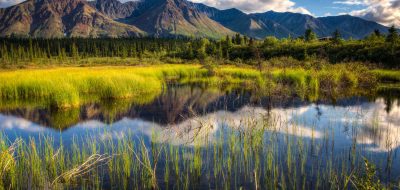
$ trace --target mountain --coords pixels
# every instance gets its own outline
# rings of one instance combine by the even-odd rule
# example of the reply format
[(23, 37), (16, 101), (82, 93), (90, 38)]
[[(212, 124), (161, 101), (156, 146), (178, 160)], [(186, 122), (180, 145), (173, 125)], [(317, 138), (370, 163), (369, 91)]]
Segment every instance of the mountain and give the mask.
[(120, 1), (116, 0), (98, 0), (94, 1), (90, 1), (88, 2), (91, 6), (99, 11), (103, 14), (113, 19), (117, 19), (124, 18), (128, 17), (132, 15), (133, 11), (137, 9), (140, 3), (136, 1), (129, 1), (125, 3), (121, 3)]
[(207, 16), (233, 31), (252, 37), (257, 38), (264, 38), (267, 36), (287, 37), (289, 34), (291, 32), (282, 27), (277, 23), (270, 21), (261, 21), (254, 18), (244, 13), (237, 9), (233, 9), (221, 10), (211, 7), (209, 7), (203, 4), (194, 4), (195, 7), (200, 11), (206, 14)]
[(315, 17), (303, 14), (287, 12), (283, 13), (270, 11), (263, 13), (247, 14), (237, 9), (221, 10), (198, 3), (194, 3), (186, 0), (139, 0), (122, 3), (118, 0), (98, 0), (94, 1), (78, 0), (29, 0), (23, 3), (4, 9), (0, 9), (0, 36), (7, 36), (14, 35), (21, 36), (44, 37), (48, 38), (69, 36), (70, 37), (120, 37), (133, 36), (137, 37), (145, 35), (159, 37), (186, 36), (205, 37), (217, 39), (229, 35), (240, 33), (258, 39), (262, 39), (268, 36), (274, 36), (281, 38), (290, 36), (298, 37), (303, 35), (309, 27), (321, 37), (331, 36), (337, 28), (344, 38), (353, 38), (357, 39), (365, 37), (377, 29), (386, 34), (388, 28), (377, 23), (348, 15), (325, 17)]
[(77, 37), (97, 37), (106, 36), (111, 37), (134, 36), (143, 36), (145, 33), (136, 27), (117, 22), (100, 13), (85, 1), (81, 0), (28, 0), (26, 2), (1, 10), (0, 19), (0, 36), (8, 36), (13, 35), (51, 38), (68, 36)]
[(137, 10), (133, 11), (132, 15), (124, 19), (120, 19), (119, 21), (136, 26), (144, 31), (157, 37), (180, 36), (190, 36), (203, 37), (220, 38), (229, 35), (233, 35), (234, 32), (208, 17), (208, 16), (194, 7), (193, 4), (185, 0), (147, 0), (145, 1), (141, 1)]
[(320, 36), (327, 36), (331, 34), (327, 26), (318, 19), (309, 15), (294, 13), (287, 12), (283, 13), (274, 12), (272, 11), (268, 11), (270, 12), (254, 14), (248, 15), (256, 19), (264, 22), (266, 21), (270, 21), (281, 24), (280, 26), (288, 30), (293, 37), (304, 35), (306, 29), (310, 28)]
[(316, 32), (318, 36), (323, 37), (331, 36), (334, 31), (338, 29), (344, 38), (354, 38), (358, 39), (363, 38), (370, 34), (377, 29), (386, 34), (388, 28), (375, 22), (365, 20), (358, 17), (354, 17), (349, 15), (324, 17), (319, 17), (317, 18), (310, 15), (287, 12), (282, 13), (278, 12), (270, 11), (264, 13), (246, 14), (237, 9), (233, 9), (221, 10), (201, 4), (195, 4), (195, 8), (204, 13), (212, 19), (218, 22), (222, 25), (236, 32), (255, 38), (262, 39), (268, 36), (275, 36), (279, 38), (282, 38), (290, 36), (295, 37), (303, 36), (305, 32), (309, 28)]
[(382, 33), (386, 33), (387, 27), (381, 25), (374, 22), (365, 20), (358, 17), (355, 17), (348, 15), (339, 16), (321, 17), (316, 18), (309, 15), (287, 12), (281, 13), (270, 11), (269, 12), (256, 14), (252, 14), (249, 16), (262, 20), (269, 20), (278, 23), (285, 28), (292, 32), (292, 36), (296, 37), (304, 35), (305, 31), (309, 28), (316, 32), (318, 36), (323, 37), (327, 36), (331, 36), (336, 29), (339, 30), (344, 38), (357, 38), (355, 39), (363, 38), (372, 33), (376, 29), (380, 30)]
[(370, 34), (376, 29), (377, 29), (382, 33), (387, 33), (388, 29), (388, 28), (375, 22), (365, 20), (358, 17), (354, 17), (349, 15), (343, 15), (341, 16), (337, 16), (323, 17), (319, 18), (323, 23), (331, 29), (330, 31), (332, 32), (336, 29), (340, 30), (344, 38), (357, 38), (364, 37)]

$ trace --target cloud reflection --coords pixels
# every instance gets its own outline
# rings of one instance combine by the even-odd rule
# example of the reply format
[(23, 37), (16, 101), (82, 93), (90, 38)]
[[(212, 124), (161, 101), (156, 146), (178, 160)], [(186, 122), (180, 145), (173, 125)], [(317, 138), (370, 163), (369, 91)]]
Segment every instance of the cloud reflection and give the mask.
[[(399, 140), (400, 136), (400, 108), (396, 105), (389, 114), (385, 110), (385, 104), (384, 100), (380, 99), (373, 103), (366, 103), (359, 105), (344, 107), (338, 107), (327, 105), (317, 105), (313, 104), (295, 108), (278, 108), (272, 109), (269, 113), (266, 109), (259, 107), (252, 107), (246, 106), (235, 112), (224, 111), (220, 111), (196, 117), (188, 118), (182, 122), (175, 125), (163, 125), (138, 119), (131, 119), (125, 118), (113, 124), (107, 124), (97, 121), (91, 121), (83, 122), (67, 130), (62, 132), (62, 136), (80, 136), (86, 132), (93, 136), (103, 139), (118, 139), (126, 137), (128, 130), (129, 135), (150, 138), (155, 131), (159, 136), (159, 141), (167, 141), (177, 145), (186, 145), (190, 146), (196, 143), (204, 144), (216, 140), (218, 133), (228, 130), (253, 130), (249, 126), (266, 129), (277, 134), (294, 136), (304, 138), (310, 138), (319, 139), (326, 138), (327, 131), (333, 132), (336, 143), (350, 144), (354, 138), (358, 144), (368, 145), (368, 151), (389, 151), (398, 148), (400, 144)], [(23, 119), (5, 116), (0, 115), (0, 129), (6, 132), (11, 132), (14, 130), (18, 130), (28, 135), (47, 132), (52, 133), (58, 132), (51, 129), (43, 127)]]

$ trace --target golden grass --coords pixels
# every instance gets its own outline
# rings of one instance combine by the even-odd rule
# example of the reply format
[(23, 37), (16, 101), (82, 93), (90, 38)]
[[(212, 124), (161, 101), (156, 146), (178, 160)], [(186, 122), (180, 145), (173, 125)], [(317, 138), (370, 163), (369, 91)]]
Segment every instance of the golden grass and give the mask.
[(29, 100), (40, 101), (44, 100), (50, 104), (59, 107), (71, 107), (80, 105), (88, 95), (92, 100), (101, 99), (107, 99), (138, 98), (145, 99), (149, 96), (154, 97), (160, 93), (166, 78), (172, 78), (193, 77), (201, 72), (200, 66), (194, 65), (158, 65), (160, 66), (142, 67), (88, 67), (82, 68), (76, 67), (72, 67), (45, 69), (34, 69), (10, 71), (1, 71), (0, 76), (0, 99), (4, 100), (21, 101)]
[[(5, 107), (9, 105), (18, 105), (22, 103), (28, 105), (32, 102), (39, 102), (43, 105), (61, 108), (76, 107), (88, 101), (97, 101), (114, 99), (133, 99), (137, 103), (148, 103), (158, 96), (167, 82), (172, 81), (182, 84), (205, 84), (209, 86), (226, 87), (231, 85), (251, 88), (254, 84), (258, 87), (265, 86), (267, 81), (289, 85), (297, 91), (305, 93), (311, 91), (318, 94), (319, 89), (332, 92), (332, 89), (351, 88), (374, 84), (373, 79), (377, 72), (368, 73), (361, 69), (355, 69), (345, 64), (332, 66), (321, 70), (295, 68), (289, 69), (271, 68), (270, 72), (265, 71), (261, 72), (251, 67), (221, 66), (209, 68), (194, 64), (162, 64), (158, 65), (136, 66), (110, 66), (88, 67), (65, 67), (42, 69), (0, 70), (0, 106)], [(396, 76), (396, 72), (390, 75)]]
[(398, 70), (373, 70), (372, 73), (377, 76), (380, 81), (383, 82), (400, 82), (400, 71)]

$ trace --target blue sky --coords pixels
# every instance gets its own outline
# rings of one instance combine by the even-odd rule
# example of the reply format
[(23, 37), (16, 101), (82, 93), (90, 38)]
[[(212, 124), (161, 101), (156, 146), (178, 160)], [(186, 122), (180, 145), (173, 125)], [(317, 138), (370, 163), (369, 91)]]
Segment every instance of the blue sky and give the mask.
[(358, 10), (365, 8), (365, 6), (361, 5), (349, 5), (337, 3), (340, 1), (330, 0), (292, 0), (297, 4), (295, 5), (301, 6), (305, 8), (310, 11), (313, 15), (317, 16), (336, 15), (344, 13), (350, 13), (351, 11)]
[[(262, 12), (271, 10), (279, 12), (287, 12), (285, 11), (309, 14), (317, 17), (326, 16), (332, 16), (344, 14), (348, 14), (383, 24), (387, 26), (393, 25), (393, 24), (400, 28), (400, 0), (190, 0), (192, 1), (206, 4), (220, 9), (235, 8), (239, 9), (247, 13)], [(0, 0), (0, 7), (6, 7), (23, 1), (25, 0)], [(120, 0), (123, 1), (130, 1), (128, 0)]]

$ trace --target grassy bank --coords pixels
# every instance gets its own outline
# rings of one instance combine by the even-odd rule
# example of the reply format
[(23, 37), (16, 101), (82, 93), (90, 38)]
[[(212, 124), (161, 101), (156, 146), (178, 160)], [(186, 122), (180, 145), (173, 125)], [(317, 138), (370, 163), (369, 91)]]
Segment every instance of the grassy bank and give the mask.
[(194, 65), (190, 66), (180, 65), (164, 65), (166, 66), (148, 67), (111, 67), (79, 68), (75, 67), (67, 68), (39, 69), (31, 69), (11, 71), (4, 71), (0, 72), (0, 80), (5, 82), (0, 83), (0, 98), (5, 101), (17, 102), (20, 101), (42, 101), (53, 106), (66, 108), (79, 105), (86, 101), (94, 101), (104, 99), (135, 99), (137, 103), (142, 103), (150, 101), (160, 93), (164, 84), (167, 79), (186, 77), (192, 77), (197, 74), (202, 75), (200, 67)]
[[(130, 67), (126, 66), (80, 67), (59, 67), (47, 69), (34, 69), (6, 70), (0, 71), (0, 101), (2, 105), (27, 104), (40, 102), (45, 105), (61, 108), (75, 107), (89, 101), (94, 101), (118, 99), (132, 99), (134, 103), (144, 103), (149, 102), (159, 95), (167, 82), (173, 82), (181, 84), (199, 84), (217, 87), (240, 87), (250, 88), (262, 93), (269, 93), (281, 85), (290, 87), (295, 93), (311, 100), (323, 94), (335, 96), (344, 91), (349, 92), (357, 89), (370, 88), (376, 86), (376, 76), (381, 77), (381, 73), (389, 73), (389, 71), (380, 71), (369, 72), (366, 68), (347, 64), (329, 65), (319, 69), (287, 68), (274, 68), (258, 70), (252, 67), (222, 66), (213, 66), (165, 64), (161, 65), (141, 66)], [(396, 72), (390, 73), (392, 77), (397, 77)]]
[(377, 76), (378, 80), (383, 83), (400, 83), (400, 71), (398, 70), (375, 70), (371, 72), (376, 76)]

